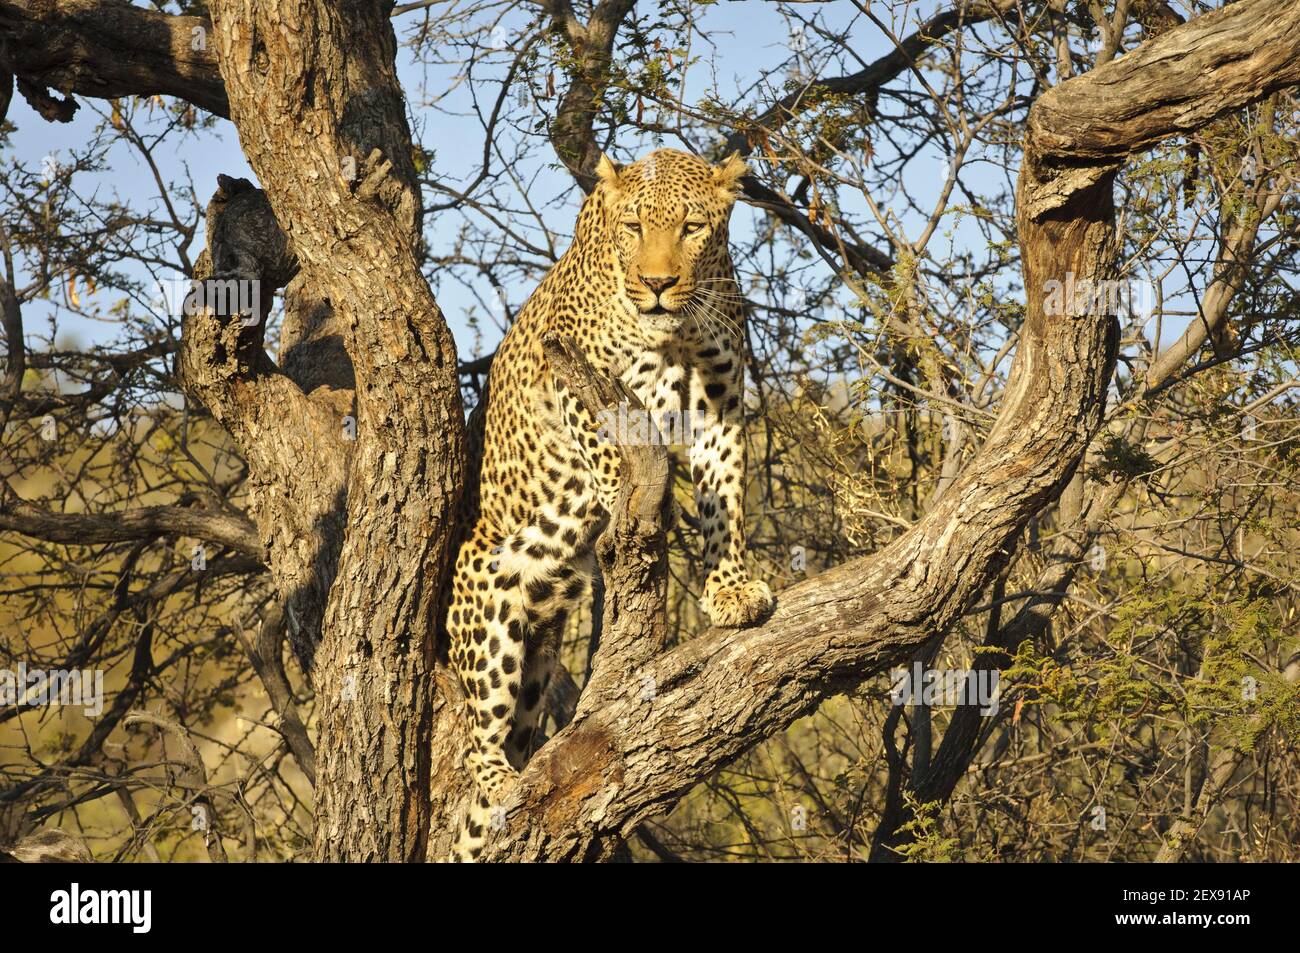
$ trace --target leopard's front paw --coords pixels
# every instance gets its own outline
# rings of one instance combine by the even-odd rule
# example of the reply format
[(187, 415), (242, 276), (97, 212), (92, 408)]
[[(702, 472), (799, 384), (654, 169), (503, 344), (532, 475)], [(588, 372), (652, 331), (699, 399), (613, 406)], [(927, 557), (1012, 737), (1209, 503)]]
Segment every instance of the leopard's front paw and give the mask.
[(743, 627), (753, 624), (767, 615), (774, 605), (774, 599), (767, 584), (760, 581), (749, 581), (733, 585), (720, 586), (710, 593), (706, 592), (701, 602), (703, 608), (715, 626), (724, 627)]

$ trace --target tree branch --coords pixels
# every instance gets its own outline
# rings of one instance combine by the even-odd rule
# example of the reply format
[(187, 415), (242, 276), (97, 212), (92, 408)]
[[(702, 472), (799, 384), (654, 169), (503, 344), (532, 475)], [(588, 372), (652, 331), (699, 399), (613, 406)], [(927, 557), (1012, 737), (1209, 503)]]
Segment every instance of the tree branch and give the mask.
[(348, 453), (344, 413), (328, 392), (308, 397), (297, 382), (277, 368), (263, 349), (264, 319), (271, 309), (275, 292), (293, 276), (298, 267), (264, 193), (246, 180), (221, 176), (206, 215), (207, 246), (196, 262), (194, 278), (197, 288), (215, 288), (228, 281), (257, 301), (258, 319), (251, 324), (226, 303), (223, 309), (212, 308), (216, 293), (191, 298), (182, 321), (180, 376), (188, 396), (202, 403), (231, 435), (249, 466), (249, 511), (262, 539), (261, 549), (288, 614), (291, 643), (305, 667), (309, 667), (319, 634), (342, 531), (341, 505)]
[(55, 543), (73, 545), (126, 542), (162, 536), (188, 536), (226, 547), (261, 561), (265, 556), (256, 527), (242, 514), (194, 509), (182, 506), (156, 506), (106, 513), (52, 513), (21, 499), (6, 485), (0, 485), (0, 528)]
[(724, 155), (734, 151), (748, 156), (761, 137), (779, 129), (809, 106), (818, 103), (827, 95), (859, 96), (866, 99), (870, 110), (874, 113), (876, 101), (882, 88), (912, 67), (918, 57), (953, 30), (1005, 16), (1017, 8), (1016, 0), (982, 0), (972, 3), (960, 2), (952, 8), (936, 14), (887, 54), (856, 73), (843, 76), (815, 80), (784, 97), (756, 118), (737, 129), (725, 140)]
[[(210, 4), (218, 59), (241, 143), (309, 288), (329, 302), (338, 317), (355, 378), (355, 441), (347, 454), (281, 423), (271, 433), (302, 442), (302, 450), (346, 470), (333, 510), (339, 521), (324, 528), (325, 552), (300, 544), (329, 589), (312, 679), (321, 703), (317, 761), (315, 857), (319, 860), (413, 860), (423, 857), (429, 824), (429, 774), (434, 614), (443, 582), (463, 475), (463, 419), (454, 342), (420, 267), (421, 204), (405, 104), (395, 65), (397, 43), (389, 19), (392, 4), (371, 0), (328, 3), (217, 1)], [(279, 475), (269, 466), (268, 483)]]
[(171, 736), (179, 748), (179, 763), (182, 769), (178, 772), (177, 785), (189, 794), (185, 806), (192, 804), (204, 812), (201, 818), (204, 840), (210, 860), (215, 863), (226, 863), (227, 859), (220, 833), (214, 826), (215, 812), (210, 793), (206, 769), (201, 756), (187, 729), (177, 722), (161, 715), (143, 710), (132, 710), (121, 720), (124, 727), (141, 724), (149, 724)]
[(104, 99), (161, 94), (175, 96), (222, 117), (229, 116), (225, 92), (211, 45), (211, 23), (203, 17), (170, 15), (112, 0), (0, 0), (0, 69), (18, 76), (20, 89), (45, 119), (68, 122), (77, 108), (71, 99), (58, 100), (46, 93), (47, 89)]
[(619, 26), (635, 5), (635, 0), (599, 0), (586, 26), (581, 23), (568, 0), (552, 0), (546, 5), (552, 17), (552, 29), (567, 39), (574, 54), (576, 72), (560, 103), (552, 129), (551, 140), (558, 156), (586, 194), (595, 186), (595, 168), (601, 153), (595, 141), (594, 124), (608, 79), (608, 72), (613, 45)]
[[(601, 641), (590, 677), (578, 705), (590, 707), (611, 692), (626, 692), (643, 666), (653, 660), (667, 643), (668, 633), (664, 609), (667, 585), (667, 551), (665, 528), (673, 503), (670, 491), (668, 456), (664, 446), (619, 444), (622, 459), (620, 493), (597, 548), (606, 593)], [(625, 402), (631, 413), (644, 409), (639, 400), (619, 381), (606, 379), (596, 373), (572, 340), (549, 337), (543, 343), (545, 355), (557, 379), (574, 394), (593, 418)]]
[[(1000, 671), (1010, 664), (1014, 650), (1025, 641), (1035, 641), (1043, 634), (1066, 597), (1084, 557), (1132, 481), (1127, 476), (1099, 485), (1078, 475), (1078, 496), (1089, 500), (1085, 511), (1067, 515), (1062, 505), (1063, 531), (1047, 556), (1047, 563), (1030, 588), (1033, 593), (1008, 623), (998, 626), (992, 616), (989, 636), (973, 660), (971, 670), (978, 672)], [(1221, 242), (1214, 277), (1202, 298), (1201, 319), (1190, 323), (1185, 333), (1152, 363), (1131, 401), (1140, 400), (1168, 386), (1182, 366), (1197, 352), (1211, 334), (1227, 325), (1232, 299), (1244, 284), (1246, 273), (1242, 263), (1249, 260), (1261, 225), (1276, 211), (1282, 193), (1262, 187), (1249, 197), (1259, 214), (1247, 216), (1235, 223)], [(954, 711), (931, 769), (924, 777), (912, 779), (918, 803), (947, 802), (976, 755), (983, 717), (978, 707), (964, 706)], [(913, 813), (900, 804), (897, 809), (884, 815), (873, 836), (872, 860), (895, 862), (903, 859), (897, 848), (914, 840), (915, 831), (905, 827)], [(1145, 420), (1133, 424), (1127, 437), (1142, 439), (1148, 426)]]

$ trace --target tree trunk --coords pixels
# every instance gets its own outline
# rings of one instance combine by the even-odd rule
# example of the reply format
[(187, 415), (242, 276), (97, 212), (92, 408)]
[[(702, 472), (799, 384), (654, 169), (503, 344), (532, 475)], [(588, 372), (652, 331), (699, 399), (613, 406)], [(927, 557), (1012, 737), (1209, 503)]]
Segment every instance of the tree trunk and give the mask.
[[(421, 860), (429, 830), (429, 776), (434, 618), (462, 479), (463, 427), (454, 342), (416, 261), (420, 203), (387, 3), (247, 3), (224, 0), (210, 4), (221, 75), (243, 149), (291, 246), (304, 286), (331, 304), (355, 372), (355, 443), (343, 418), (310, 429), (294, 425), (301, 413), (272, 428), (259, 422), (284, 410), (266, 407), (260, 398), (270, 380), (301, 406), (304, 395), (265, 367), (250, 366), (225, 411), (247, 452), (264, 490), (310, 484), (334, 495), (307, 494), (269, 504), (291, 510), (293, 531), (283, 544), (316, 572), (302, 584), (327, 595), (312, 673), (320, 712), (313, 854), (317, 860)], [(335, 486), (331, 472), (349, 455), (345, 481)], [(309, 519), (325, 520), (325, 532), (311, 535)], [(275, 533), (277, 520), (262, 518), (263, 532)]]

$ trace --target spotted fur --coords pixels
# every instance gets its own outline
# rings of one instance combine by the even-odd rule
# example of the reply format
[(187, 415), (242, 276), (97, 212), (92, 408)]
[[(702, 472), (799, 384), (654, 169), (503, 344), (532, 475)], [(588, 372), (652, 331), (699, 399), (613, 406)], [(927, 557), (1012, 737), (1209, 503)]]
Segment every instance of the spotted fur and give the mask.
[(703, 541), (704, 569), (702, 605), (716, 626), (744, 626), (762, 617), (773, 605), (769, 588), (746, 574), (743, 514), (746, 451), (742, 432), (743, 306), (728, 248), (728, 222), (745, 164), (736, 156), (717, 167), (680, 151), (660, 150), (620, 170), (602, 156), (596, 187), (580, 211), (572, 245), (532, 294), (498, 351), (491, 370), (480, 483), (471, 530), (459, 553), (448, 616), (451, 657), (467, 696), (473, 746), (466, 759), (480, 794), (460, 831), (454, 854), (460, 860), (477, 856), (494, 813), (534, 749), (535, 737), (566, 619), (587, 591), (593, 565), (593, 547), (618, 491), (620, 458), (606, 420), (594, 419), (548, 370), (541, 343), (551, 333), (572, 337), (597, 371), (622, 379), (653, 415), (684, 412), (694, 430), (688, 453)]

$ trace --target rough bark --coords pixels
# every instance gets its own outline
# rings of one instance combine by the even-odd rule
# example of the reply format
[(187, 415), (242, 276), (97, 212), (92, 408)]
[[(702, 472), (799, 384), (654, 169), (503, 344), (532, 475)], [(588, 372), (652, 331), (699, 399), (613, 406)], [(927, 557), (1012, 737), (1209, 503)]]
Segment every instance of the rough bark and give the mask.
[[(347, 472), (332, 509), (342, 520), (309, 536), (291, 522), (284, 548), (296, 546), (317, 570), (309, 584), (314, 594), (327, 591), (313, 671), (320, 712), (315, 807), (317, 860), (410, 860), (422, 858), (429, 825), (429, 760), (434, 606), (445, 569), (452, 517), (461, 482), (463, 429), (453, 341), (415, 258), (420, 208), (403, 97), (394, 69), (396, 46), (385, 3), (252, 2), (211, 3), (215, 44), (233, 122), (299, 269), (302, 286), (331, 306), (344, 333), (355, 382), (355, 441), (343, 448), (344, 421), (335, 419), (322, 433), (322, 413), (259, 351), (245, 364), (237, 356), (248, 352), (229, 327), (210, 329), (207, 351), (212, 380), (206, 400), (234, 435), (265, 488), (335, 486), (335, 467)], [(307, 492), (284, 508), (299, 520), (322, 503), (317, 493)]]
[[(137, 6), (103, 0), (0, 0), (0, 70), (17, 76), (20, 91), (47, 120), (70, 121), (77, 107), (71, 93), (100, 98), (163, 94), (178, 97), (219, 116), (228, 116), (228, 105), (211, 44), (211, 23), (202, 17), (169, 15)], [(63, 92), (65, 99), (50, 95), (49, 88)]]
[[(258, 528), (260, 556), (267, 565), (285, 607), (291, 641), (306, 666), (311, 666), (343, 527), (342, 502), (349, 450), (341, 414), (330, 403), (308, 397), (298, 383), (275, 366), (263, 349), (263, 322), (248, 326), (238, 315), (220, 314), (206, 308), (184, 316), (180, 361), (181, 379), (189, 395), (206, 406), (235, 441), (249, 466), (248, 513)], [(269, 312), (274, 291), (285, 284), (296, 267), (264, 193), (246, 181), (223, 177), (207, 211), (207, 246), (196, 262), (194, 280), (201, 285), (216, 277), (259, 282), (261, 314)]]
[[(168, 14), (119, 0), (0, 0), (0, 120), (4, 117), (15, 75), (22, 94), (46, 120), (70, 122), (78, 106), (72, 95), (109, 99), (131, 96), (173, 95), (219, 117), (230, 118), (229, 106), (212, 39), (212, 23), (207, 17)], [(49, 93), (57, 89), (63, 97)]]

